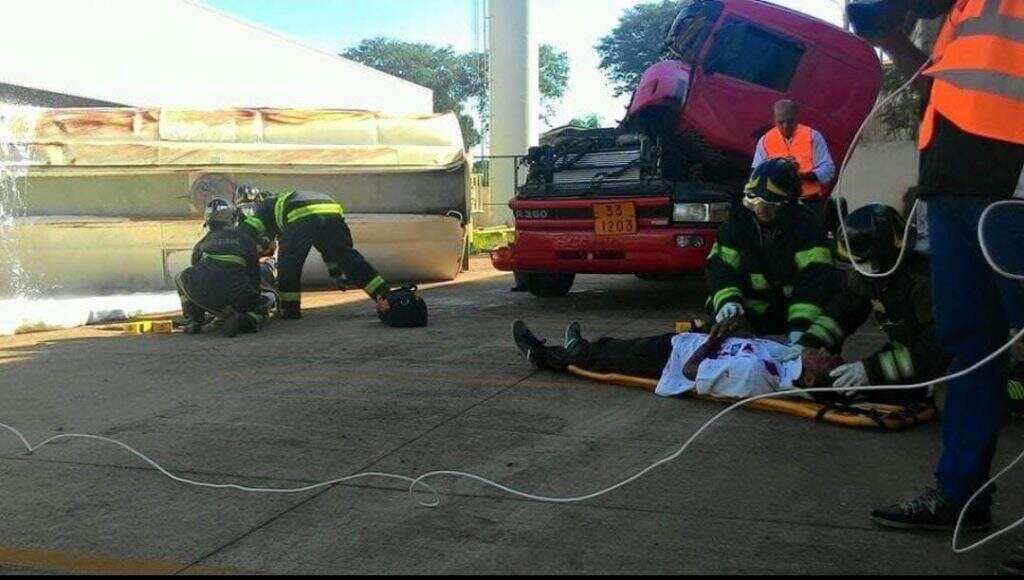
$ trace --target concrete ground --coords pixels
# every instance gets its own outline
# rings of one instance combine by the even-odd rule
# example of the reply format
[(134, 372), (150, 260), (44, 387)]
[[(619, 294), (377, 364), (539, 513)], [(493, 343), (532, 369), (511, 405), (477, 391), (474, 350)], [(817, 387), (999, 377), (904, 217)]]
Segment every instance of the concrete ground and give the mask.
[[(91, 433), (124, 440), (183, 477), (264, 487), (295, 487), (367, 470), (412, 475), (438, 469), (467, 470), (532, 493), (561, 496), (586, 494), (610, 485), (676, 450), (683, 440), (721, 408), (713, 403), (661, 399), (649, 394), (536, 371), (517, 356), (510, 340), (510, 322), (519, 316), (555, 340), (568, 320), (579, 318), (588, 337), (608, 333), (625, 337), (666, 332), (701, 309), (702, 281), (645, 282), (629, 277), (585, 277), (567, 299), (545, 300), (508, 292), (511, 281), (478, 262), (462, 283), (424, 291), (433, 315), (430, 328), (400, 332), (378, 324), (370, 303), (354, 296), (319, 295), (301, 323), (274, 323), (263, 333), (230, 341), (217, 336), (156, 335), (133, 337), (92, 329), (0, 339), (1, 421), (18, 427), (33, 443), (58, 433)], [(874, 528), (867, 517), (871, 509), (918, 492), (928, 485), (940, 438), (936, 424), (897, 434), (857, 431), (743, 409), (716, 427), (684, 457), (611, 494), (581, 504), (555, 505), (517, 498), (468, 480), (436, 479), (444, 503), (434, 510), (417, 506), (400, 482), (370, 478), (299, 495), (258, 495), (190, 487), (170, 481), (119, 448), (88, 441), (65, 441), (25, 457), (13, 436), (0, 435), (0, 570), (23, 572), (508, 573), (987, 573), (1024, 535), (1015, 533), (965, 557), (951, 555), (948, 535), (893, 533)], [(1002, 486), (996, 522), (1005, 524), (1024, 512), (1017, 473)], [(1000, 462), (1021, 448), (1021, 426), (1009, 427)], [(866, 336), (855, 346), (862, 350), (878, 337)]]

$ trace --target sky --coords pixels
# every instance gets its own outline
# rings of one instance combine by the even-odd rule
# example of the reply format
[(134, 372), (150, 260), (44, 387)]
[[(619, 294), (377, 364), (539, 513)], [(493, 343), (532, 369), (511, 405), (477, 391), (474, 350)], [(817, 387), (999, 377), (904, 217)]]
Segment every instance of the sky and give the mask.
[[(206, 5), (273, 30), (318, 48), (337, 53), (357, 44), (364, 38), (383, 36), (409, 41), (451, 46), (460, 51), (473, 50), (473, 8), (475, 0), (202, 0)], [(605, 77), (598, 68), (599, 58), (594, 48), (600, 38), (612, 30), (625, 9), (648, 0), (535, 0), (537, 42), (550, 44), (568, 53), (571, 64), (570, 86), (565, 98), (557, 107), (553, 125), (563, 124), (576, 117), (596, 112), (606, 123), (613, 123), (622, 116), (629, 97), (613, 98)], [(838, 0), (770, 0), (838, 24), (841, 16)]]

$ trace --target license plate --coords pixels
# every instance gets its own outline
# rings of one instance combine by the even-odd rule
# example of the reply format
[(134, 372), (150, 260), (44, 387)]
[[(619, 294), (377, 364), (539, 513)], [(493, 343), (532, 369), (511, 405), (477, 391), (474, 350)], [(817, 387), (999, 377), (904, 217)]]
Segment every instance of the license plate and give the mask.
[(597, 204), (593, 205), (595, 218), (595, 230), (597, 235), (611, 236), (636, 234), (637, 230), (635, 203), (610, 203), (608, 204)]

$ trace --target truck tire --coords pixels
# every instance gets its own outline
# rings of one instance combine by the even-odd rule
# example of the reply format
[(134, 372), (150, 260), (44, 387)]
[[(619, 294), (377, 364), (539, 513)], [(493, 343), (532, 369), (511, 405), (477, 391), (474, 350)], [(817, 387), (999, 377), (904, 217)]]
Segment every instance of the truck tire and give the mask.
[(544, 298), (563, 297), (568, 294), (574, 283), (576, 275), (571, 273), (531, 272), (527, 273), (522, 273), (528, 291), (536, 297)]

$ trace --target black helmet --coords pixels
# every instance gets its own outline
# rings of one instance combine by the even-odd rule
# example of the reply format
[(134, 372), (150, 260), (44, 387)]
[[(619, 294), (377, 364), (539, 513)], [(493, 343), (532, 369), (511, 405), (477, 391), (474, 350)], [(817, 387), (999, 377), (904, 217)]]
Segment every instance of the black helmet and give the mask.
[(426, 303), (418, 296), (416, 287), (404, 287), (399, 289), (386, 292), (379, 297), (377, 304), (377, 312), (381, 321), (390, 326), (400, 328), (408, 328), (425, 327), (428, 323), (428, 315)]
[(205, 224), (209, 229), (213, 230), (235, 225), (237, 218), (237, 209), (235, 206), (223, 199), (215, 197), (207, 203), (204, 212), (204, 220)]
[(758, 199), (764, 202), (780, 204), (798, 201), (801, 191), (801, 182), (799, 177), (797, 164), (786, 158), (776, 158), (764, 162), (754, 170), (744, 189), (744, 196), (749, 199)]
[(236, 203), (254, 203), (262, 201), (268, 197), (267, 193), (252, 185), (248, 184), (242, 184), (237, 187), (235, 194), (235, 199)]
[[(893, 268), (899, 259), (903, 247), (903, 239), (907, 224), (901, 215), (892, 207), (878, 203), (865, 206), (849, 214), (844, 220), (845, 234), (841, 231), (837, 232), (840, 256), (857, 264), (870, 263), (874, 272), (885, 272)], [(912, 228), (908, 244), (913, 245), (915, 232)]]

